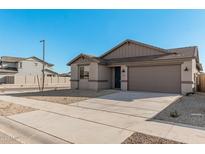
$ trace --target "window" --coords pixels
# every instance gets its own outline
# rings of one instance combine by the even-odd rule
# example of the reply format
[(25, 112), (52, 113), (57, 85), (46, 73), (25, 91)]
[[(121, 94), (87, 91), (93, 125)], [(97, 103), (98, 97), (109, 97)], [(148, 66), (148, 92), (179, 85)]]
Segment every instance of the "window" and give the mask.
[(80, 67), (80, 79), (83, 79), (84, 77), (84, 67)]
[(80, 79), (88, 79), (89, 77), (89, 67), (87, 66), (81, 66), (79, 67), (80, 73)]
[(19, 63), (19, 68), (22, 68), (22, 62)]

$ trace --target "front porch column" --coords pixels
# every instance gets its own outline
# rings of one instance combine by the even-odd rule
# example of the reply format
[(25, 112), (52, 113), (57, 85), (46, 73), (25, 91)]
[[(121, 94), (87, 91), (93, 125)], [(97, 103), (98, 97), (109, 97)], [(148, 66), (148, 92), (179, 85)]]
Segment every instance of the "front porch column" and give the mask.
[(128, 69), (126, 65), (121, 65), (121, 90), (125, 90), (125, 92), (128, 88)]

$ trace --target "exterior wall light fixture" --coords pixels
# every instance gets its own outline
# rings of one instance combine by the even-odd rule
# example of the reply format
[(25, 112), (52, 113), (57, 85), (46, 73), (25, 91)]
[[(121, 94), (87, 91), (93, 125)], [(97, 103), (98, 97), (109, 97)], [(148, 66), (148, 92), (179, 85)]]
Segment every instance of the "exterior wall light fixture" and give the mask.
[(125, 70), (125, 69), (123, 69), (122, 71), (124, 74)]
[(188, 71), (189, 69), (187, 67), (183, 70), (185, 71)]

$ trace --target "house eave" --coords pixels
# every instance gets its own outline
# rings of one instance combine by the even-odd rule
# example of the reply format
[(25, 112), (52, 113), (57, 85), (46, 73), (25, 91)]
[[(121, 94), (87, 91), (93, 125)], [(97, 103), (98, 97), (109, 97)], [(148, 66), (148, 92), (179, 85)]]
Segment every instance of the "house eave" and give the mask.
[(192, 57), (188, 58), (182, 58), (168, 59), (157, 59), (151, 60), (137, 61), (127, 61), (119, 62), (121, 61), (115, 62), (108, 62), (107, 64), (108, 66), (117, 65), (121, 65), (126, 63), (127, 64), (142, 63), (146, 63), (148, 64), (159, 63), (157, 62), (162, 63), (184, 63), (182, 62), (187, 61), (193, 59)]
[(77, 59), (84, 57), (82, 58), (87, 58), (91, 61), (89, 62), (94, 62), (98, 63), (102, 62), (97, 58), (99, 57), (90, 56), (82, 53), (80, 54), (67, 63), (67, 66), (71, 66), (71, 64), (72, 64), (77, 60), (79, 60)]

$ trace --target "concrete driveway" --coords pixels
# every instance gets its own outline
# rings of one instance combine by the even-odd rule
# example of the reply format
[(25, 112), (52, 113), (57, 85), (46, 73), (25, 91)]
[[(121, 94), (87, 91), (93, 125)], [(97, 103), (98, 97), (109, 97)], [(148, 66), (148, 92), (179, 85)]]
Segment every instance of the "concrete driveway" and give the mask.
[(57, 138), (69, 143), (121, 143), (129, 136), (136, 131), (165, 138), (177, 140), (183, 142), (185, 140), (175, 136), (173, 137), (170, 131), (173, 127), (172, 125), (164, 124), (148, 121), (151, 118), (170, 104), (177, 100), (180, 96), (175, 94), (157, 93), (135, 92), (125, 92), (119, 91), (119, 92), (112, 94), (75, 103), (68, 105), (64, 105), (42, 101), (32, 100), (24, 98), (14, 97), (3, 95), (0, 96), (0, 100), (5, 100), (14, 103), (34, 108), (39, 110), (6, 117), (11, 121), (22, 124), (29, 127)]
[(109, 112), (116, 113), (123, 115), (128, 115), (147, 119), (151, 118), (159, 112), (175, 101), (182, 96), (176, 94), (158, 93), (138, 92), (119, 92), (113, 94), (100, 97), (101, 98), (92, 99), (70, 104), (70, 106), (74, 106), (88, 109), (92, 109), (101, 111), (105, 111)]

